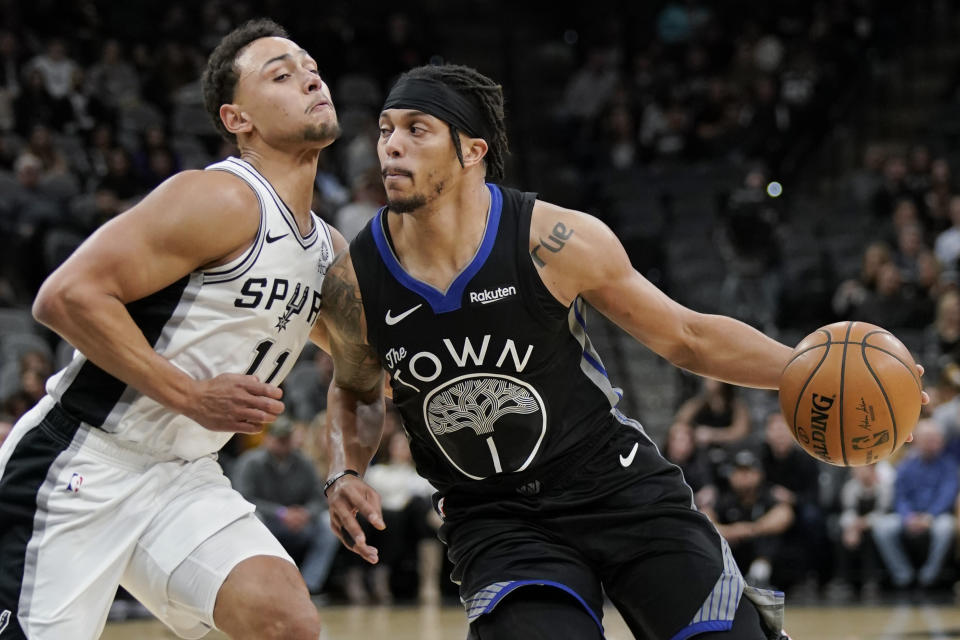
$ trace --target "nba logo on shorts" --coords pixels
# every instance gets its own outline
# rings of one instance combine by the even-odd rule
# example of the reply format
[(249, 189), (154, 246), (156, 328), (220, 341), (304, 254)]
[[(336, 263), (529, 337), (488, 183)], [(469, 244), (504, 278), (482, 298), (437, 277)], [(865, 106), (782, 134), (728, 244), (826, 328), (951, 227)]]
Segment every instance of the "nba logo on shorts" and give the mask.
[(67, 491), (71, 491), (75, 493), (79, 492), (81, 486), (83, 481), (83, 477), (77, 473), (73, 473), (71, 479), (68, 484), (66, 488)]
[(11, 610), (4, 610), (0, 615), (0, 634), (4, 631), (8, 625), (11, 615)]

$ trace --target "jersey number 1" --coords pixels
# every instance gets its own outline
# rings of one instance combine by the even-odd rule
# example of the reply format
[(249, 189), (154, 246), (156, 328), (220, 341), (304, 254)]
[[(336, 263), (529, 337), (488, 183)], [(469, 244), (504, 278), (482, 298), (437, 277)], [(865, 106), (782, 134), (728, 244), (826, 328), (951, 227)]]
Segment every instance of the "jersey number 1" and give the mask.
[[(258, 344), (255, 349), (255, 356), (253, 361), (244, 375), (254, 375), (266, 357), (269, 351), (275, 343), (272, 339), (265, 339)], [(277, 356), (274, 367), (269, 375), (263, 382), (267, 384), (271, 383), (277, 375), (290, 354), (290, 350), (285, 350)]]

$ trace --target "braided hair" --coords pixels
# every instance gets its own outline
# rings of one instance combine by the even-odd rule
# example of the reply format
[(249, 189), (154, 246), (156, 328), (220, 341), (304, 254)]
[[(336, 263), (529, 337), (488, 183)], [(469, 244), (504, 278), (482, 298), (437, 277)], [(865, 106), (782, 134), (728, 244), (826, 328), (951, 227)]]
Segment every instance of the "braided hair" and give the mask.
[[(507, 136), (504, 120), (504, 103), (502, 86), (473, 68), (462, 65), (445, 64), (420, 66), (404, 73), (402, 77), (416, 79), (429, 79), (442, 82), (458, 93), (473, 101), (485, 118), (490, 132), (490, 139), (486, 139), (488, 151), (485, 157), (488, 178), (494, 181), (502, 180), (505, 173), (505, 160), (509, 152)], [(463, 167), (463, 158), (458, 129), (454, 125), (449, 125), (451, 136), (459, 161)]]

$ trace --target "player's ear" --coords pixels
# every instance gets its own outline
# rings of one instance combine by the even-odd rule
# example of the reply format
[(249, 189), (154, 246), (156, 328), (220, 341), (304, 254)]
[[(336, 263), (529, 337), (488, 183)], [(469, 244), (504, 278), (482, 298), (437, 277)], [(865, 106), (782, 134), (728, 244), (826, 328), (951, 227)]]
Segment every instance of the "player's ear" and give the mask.
[(247, 114), (240, 109), (238, 105), (232, 104), (225, 104), (220, 107), (219, 113), (221, 120), (228, 131), (236, 136), (239, 133), (249, 133), (252, 129), (252, 123)]
[(488, 146), (485, 140), (481, 138), (471, 138), (461, 134), (461, 148), (463, 156), (463, 166), (467, 168), (482, 161), (488, 150)]

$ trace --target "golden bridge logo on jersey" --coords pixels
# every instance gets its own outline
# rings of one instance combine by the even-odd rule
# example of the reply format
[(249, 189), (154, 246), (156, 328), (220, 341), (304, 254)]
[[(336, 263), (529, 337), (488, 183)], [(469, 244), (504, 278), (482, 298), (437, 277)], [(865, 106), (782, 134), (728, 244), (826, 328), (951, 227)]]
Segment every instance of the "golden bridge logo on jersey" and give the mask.
[(305, 306), (308, 294), (308, 288), (304, 288), (301, 295), (301, 284), (298, 282), (293, 294), (287, 303), (283, 314), (279, 317), (275, 328), (279, 331), (284, 330), (288, 325), (293, 314), (299, 314)]
[(432, 392), (424, 399), (424, 417), (434, 441), (454, 467), (470, 478), (479, 480), (495, 474), (522, 471), (528, 467), (536, 455), (546, 432), (546, 412), (542, 399), (533, 387), (518, 379), (494, 374), (473, 374), (455, 378)]

